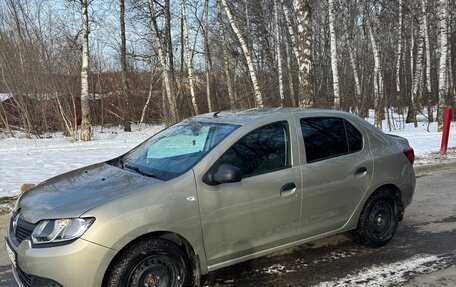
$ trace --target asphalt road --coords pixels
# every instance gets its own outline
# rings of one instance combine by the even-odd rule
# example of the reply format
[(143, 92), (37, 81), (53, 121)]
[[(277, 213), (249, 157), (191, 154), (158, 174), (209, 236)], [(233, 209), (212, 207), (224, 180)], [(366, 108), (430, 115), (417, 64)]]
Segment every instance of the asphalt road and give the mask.
[[(213, 272), (207, 276), (204, 286), (437, 286), (454, 286), (456, 279), (456, 168), (448, 170), (435, 170), (421, 171), (417, 178), (417, 187), (413, 203), (406, 211), (404, 219), (399, 225), (395, 238), (385, 247), (375, 249), (357, 245), (342, 234), (293, 248), (261, 258), (242, 263)], [(3, 244), (0, 250), (0, 286), (15, 286)], [(7, 216), (0, 216), (0, 236), (4, 236), (6, 226)]]

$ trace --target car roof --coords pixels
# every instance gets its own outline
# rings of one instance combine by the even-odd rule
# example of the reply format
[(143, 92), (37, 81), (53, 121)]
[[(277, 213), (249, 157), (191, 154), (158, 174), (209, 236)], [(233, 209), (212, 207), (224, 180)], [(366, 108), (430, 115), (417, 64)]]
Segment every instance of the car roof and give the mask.
[(322, 109), (291, 108), (290, 108), (281, 107), (277, 108), (256, 108), (245, 110), (219, 111), (217, 112), (202, 114), (191, 118), (190, 120), (215, 122), (245, 125), (266, 118), (271, 119), (282, 116), (285, 114), (294, 114), (298, 116), (309, 117), (334, 116), (349, 118), (359, 118), (356, 116), (347, 112), (343, 112), (338, 110)]

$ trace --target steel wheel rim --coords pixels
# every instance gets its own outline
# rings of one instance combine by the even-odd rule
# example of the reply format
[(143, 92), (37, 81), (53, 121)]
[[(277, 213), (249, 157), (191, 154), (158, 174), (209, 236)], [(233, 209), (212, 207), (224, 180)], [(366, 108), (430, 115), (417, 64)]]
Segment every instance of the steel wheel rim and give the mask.
[(381, 200), (374, 205), (370, 213), (369, 220), (369, 233), (375, 238), (379, 240), (383, 240), (389, 238), (393, 229), (394, 222), (393, 218), (394, 216), (394, 212), (392, 207), (390, 203), (384, 200)]
[(171, 261), (166, 258), (152, 257), (148, 257), (140, 262), (134, 267), (130, 273), (128, 281), (128, 286), (135, 287), (159, 287), (176, 286), (176, 284), (180, 279), (177, 267)]

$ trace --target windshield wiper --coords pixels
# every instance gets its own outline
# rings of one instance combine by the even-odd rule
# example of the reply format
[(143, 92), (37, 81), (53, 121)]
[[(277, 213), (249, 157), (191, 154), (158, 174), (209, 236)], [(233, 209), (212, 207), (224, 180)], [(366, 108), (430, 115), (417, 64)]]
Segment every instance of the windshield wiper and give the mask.
[(126, 168), (127, 168), (138, 173), (138, 174), (142, 174), (141, 175), (153, 178), (157, 178), (157, 176), (151, 173), (148, 173), (144, 171), (140, 168), (129, 164), (124, 163), (122, 159), (119, 160), (119, 161), (123, 169)]

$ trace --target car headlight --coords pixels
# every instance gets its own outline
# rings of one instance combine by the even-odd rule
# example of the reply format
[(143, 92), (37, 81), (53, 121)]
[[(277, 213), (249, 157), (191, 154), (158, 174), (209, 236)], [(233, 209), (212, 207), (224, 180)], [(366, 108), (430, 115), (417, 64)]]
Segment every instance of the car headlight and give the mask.
[(91, 225), (94, 222), (95, 218), (74, 218), (70, 219), (64, 219), (44, 220), (39, 223), (35, 228), (32, 234), (32, 241), (34, 244), (57, 243), (74, 240), (78, 238), (84, 234), (84, 233)]

